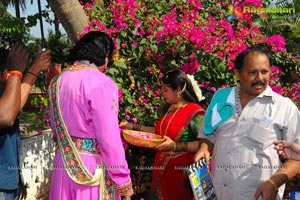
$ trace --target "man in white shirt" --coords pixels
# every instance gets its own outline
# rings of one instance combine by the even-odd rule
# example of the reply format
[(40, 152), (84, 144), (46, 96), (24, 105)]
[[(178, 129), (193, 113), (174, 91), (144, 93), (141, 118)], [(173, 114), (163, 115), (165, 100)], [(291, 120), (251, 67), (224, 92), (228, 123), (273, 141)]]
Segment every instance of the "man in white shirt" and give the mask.
[(235, 87), (218, 90), (215, 94), (207, 110), (203, 130), (198, 134), (201, 142), (200, 148), (196, 155), (196, 160), (202, 157), (207, 157), (209, 150), (213, 150), (212, 164), (211, 172), (218, 199), (232, 200), (249, 199), (258, 199), (260, 196), (263, 199), (282, 199), (286, 182), (300, 171), (300, 162), (293, 160), (286, 160), (282, 162), (273, 146), (273, 140), (286, 140), (299, 143), (300, 139), (300, 112), (291, 100), (272, 91), (269, 85), (271, 70), (271, 58), (266, 50), (260, 47), (248, 48), (238, 56), (235, 62), (235, 67), (234, 72), (239, 85)]

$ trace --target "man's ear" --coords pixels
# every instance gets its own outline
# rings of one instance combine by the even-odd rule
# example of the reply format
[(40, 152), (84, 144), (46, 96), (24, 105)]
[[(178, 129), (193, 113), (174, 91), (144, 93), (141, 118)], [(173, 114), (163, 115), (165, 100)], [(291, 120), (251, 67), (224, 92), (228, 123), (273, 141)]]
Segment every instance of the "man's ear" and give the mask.
[(236, 81), (239, 82), (240, 80), (240, 73), (235, 67), (234, 72), (236, 79)]

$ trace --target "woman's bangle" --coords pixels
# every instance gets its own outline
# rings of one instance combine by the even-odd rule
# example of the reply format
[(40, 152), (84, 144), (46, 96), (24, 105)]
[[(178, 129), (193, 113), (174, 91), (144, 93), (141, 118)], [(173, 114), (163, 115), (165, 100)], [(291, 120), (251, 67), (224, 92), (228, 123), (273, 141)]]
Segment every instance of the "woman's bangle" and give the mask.
[(174, 151), (179, 152), (186, 152), (187, 150), (187, 142), (175, 142), (174, 149)]
[(135, 123), (131, 123), (133, 124), (133, 130), (137, 130), (136, 125)]
[(173, 151), (175, 152), (176, 150), (176, 142), (174, 141)]
[(186, 142), (182, 142), (182, 151), (187, 152), (187, 147), (188, 143)]
[(27, 73), (33, 75), (36, 79), (38, 76), (39, 75), (32, 73), (34, 72), (27, 71)]
[(141, 131), (141, 125), (136, 123), (134, 123), (133, 126), (133, 130)]
[(21, 80), (23, 76), (23, 74), (19, 71), (15, 70), (9, 71), (5, 70), (4, 72), (4, 76), (7, 81), (9, 77), (12, 76), (18, 76)]
[(128, 124), (130, 124), (130, 125), (129, 129), (132, 130), (133, 130), (133, 123), (129, 122)]
[(266, 181), (272, 184), (276, 190), (277, 191), (278, 191), (278, 187), (275, 183), (271, 178), (270, 178)]

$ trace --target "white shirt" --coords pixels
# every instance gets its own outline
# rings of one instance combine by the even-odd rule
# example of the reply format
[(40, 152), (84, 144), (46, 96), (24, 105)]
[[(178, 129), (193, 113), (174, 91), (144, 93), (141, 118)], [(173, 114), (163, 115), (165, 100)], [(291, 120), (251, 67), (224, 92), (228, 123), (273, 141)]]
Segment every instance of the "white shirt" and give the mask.
[[(214, 187), (215, 187), (218, 199), (230, 200), (253, 199), (255, 193), (258, 187), (278, 170), (282, 166), (278, 154), (274, 148), (273, 141), (277, 139), (281, 139), (296, 142), (300, 142), (300, 114), (298, 109), (291, 100), (276, 93), (268, 86), (266, 90), (246, 105), (239, 116), (236, 109), (233, 115), (219, 127), (216, 130), (213, 135), (207, 136), (200, 132), (198, 136), (200, 138), (205, 137), (214, 143), (212, 163), (212, 176)], [(279, 188), (277, 199), (282, 199), (285, 185)], [(234, 88), (236, 93), (237, 87)]]

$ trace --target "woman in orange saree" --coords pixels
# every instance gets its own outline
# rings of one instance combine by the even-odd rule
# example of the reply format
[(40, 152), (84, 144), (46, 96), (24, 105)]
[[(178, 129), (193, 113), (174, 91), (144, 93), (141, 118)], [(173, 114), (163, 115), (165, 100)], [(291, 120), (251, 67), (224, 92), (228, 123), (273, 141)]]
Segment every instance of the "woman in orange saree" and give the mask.
[(194, 150), (187, 145), (194, 141), (197, 142), (197, 135), (200, 129), (205, 111), (199, 104), (202, 99), (201, 92), (197, 86), (195, 86), (195, 82), (190, 76), (177, 69), (168, 72), (162, 77), (163, 95), (167, 104), (162, 116), (158, 121), (155, 127), (155, 133), (160, 135), (166, 138), (166, 141), (157, 147), (156, 148), (158, 151), (155, 156), (154, 163), (151, 189), (152, 193), (152, 199), (174, 200), (189, 199), (193, 199), (193, 192), (187, 175), (184, 175), (183, 168), (193, 163)]

